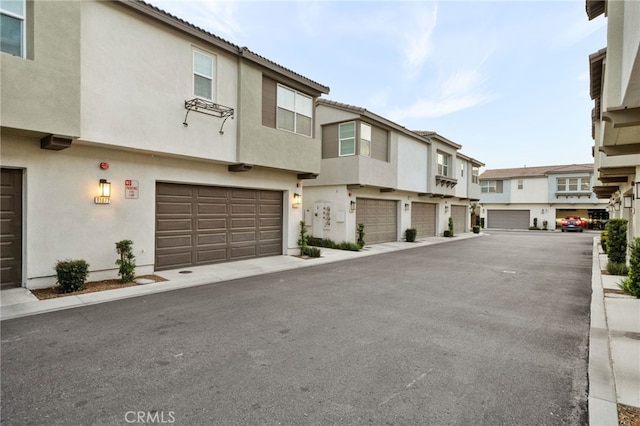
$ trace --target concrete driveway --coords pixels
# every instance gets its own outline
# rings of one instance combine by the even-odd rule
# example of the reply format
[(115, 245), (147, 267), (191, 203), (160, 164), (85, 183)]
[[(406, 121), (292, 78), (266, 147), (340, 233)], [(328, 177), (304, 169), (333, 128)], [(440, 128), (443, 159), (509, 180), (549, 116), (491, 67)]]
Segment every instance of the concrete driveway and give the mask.
[(241, 425), (408, 424), (433, 425), (453, 424), (518, 425), (586, 424), (587, 371), (592, 233), (491, 232), (483, 237), (176, 291), (12, 320), (2, 321), (2, 424), (118, 424)]

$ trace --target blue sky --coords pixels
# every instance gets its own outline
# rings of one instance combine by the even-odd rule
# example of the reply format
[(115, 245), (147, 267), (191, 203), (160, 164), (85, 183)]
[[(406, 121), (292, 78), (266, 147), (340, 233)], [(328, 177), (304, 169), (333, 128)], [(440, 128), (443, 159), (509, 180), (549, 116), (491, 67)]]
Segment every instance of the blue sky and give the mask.
[(587, 20), (584, 0), (520, 1), (350, 1), (197, 1), (147, 0), (152, 4), (240, 46), (246, 46), (251, 50), (330, 88), (328, 99), (365, 108), (412, 130), (432, 130), (463, 146), (462, 152), (485, 163), (487, 169), (593, 162), (590, 115), (594, 103), (589, 97), (588, 55), (606, 46), (606, 19), (601, 16), (592, 21)]

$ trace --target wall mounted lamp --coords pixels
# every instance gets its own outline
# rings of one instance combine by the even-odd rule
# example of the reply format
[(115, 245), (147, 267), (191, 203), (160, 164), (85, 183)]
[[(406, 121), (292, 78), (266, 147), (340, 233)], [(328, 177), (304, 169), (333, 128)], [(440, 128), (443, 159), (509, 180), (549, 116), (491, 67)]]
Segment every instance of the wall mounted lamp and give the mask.
[(635, 197), (636, 199), (640, 199), (640, 182), (635, 182), (634, 186), (635, 188)]
[(350, 201), (350, 212), (354, 212), (356, 209), (356, 201)]
[(619, 211), (620, 209), (620, 204), (621, 203), (617, 202), (612, 206), (614, 207), (614, 211)]
[(410, 205), (409, 203), (405, 203), (404, 205), (405, 211), (409, 211), (410, 209)]
[(626, 208), (632, 208), (632, 201), (633, 199), (631, 195), (629, 195), (623, 197), (623, 207)]
[(298, 208), (301, 206), (302, 202), (302, 198), (301, 194), (295, 193), (293, 195), (293, 202), (292, 207), (294, 208)]
[(99, 179), (99, 195), (94, 198), (94, 204), (110, 204), (111, 187), (111, 183), (104, 179)]

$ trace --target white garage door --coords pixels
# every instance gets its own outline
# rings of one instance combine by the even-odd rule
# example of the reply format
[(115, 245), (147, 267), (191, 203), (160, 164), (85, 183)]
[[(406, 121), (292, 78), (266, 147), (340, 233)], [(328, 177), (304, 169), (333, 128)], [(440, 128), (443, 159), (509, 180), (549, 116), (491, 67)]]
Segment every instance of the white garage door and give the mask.
[(393, 200), (369, 199), (361, 198), (357, 198), (356, 217), (356, 223), (364, 223), (365, 227), (365, 242), (368, 244), (394, 241), (398, 241), (397, 220), (397, 202)]
[(510, 229), (528, 229), (530, 221), (530, 210), (487, 210), (487, 228)]

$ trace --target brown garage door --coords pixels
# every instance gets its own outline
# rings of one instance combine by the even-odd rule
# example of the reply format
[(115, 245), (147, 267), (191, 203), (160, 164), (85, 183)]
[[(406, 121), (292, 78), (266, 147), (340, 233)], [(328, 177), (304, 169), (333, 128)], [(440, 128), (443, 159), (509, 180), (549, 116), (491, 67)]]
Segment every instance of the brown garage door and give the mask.
[(369, 199), (361, 198), (357, 198), (356, 219), (357, 224), (364, 223), (365, 227), (365, 241), (367, 244), (393, 241), (397, 241), (397, 202), (393, 200)]
[(193, 266), (235, 260), (282, 254), (282, 237), (283, 197), (282, 192), (179, 184), (156, 183), (156, 270)]
[(529, 210), (487, 210), (487, 228), (514, 229), (528, 229), (529, 227), (530, 214)]
[(21, 287), (22, 277), (22, 170), (1, 169), (0, 184), (0, 238), (1, 242), (0, 247), (0, 288), (3, 289), (17, 287)]
[(411, 204), (411, 226), (417, 230), (417, 237), (427, 237), (436, 235), (436, 204), (428, 203), (414, 203)]
[(454, 234), (458, 234), (467, 232), (467, 206), (451, 205), (451, 216), (454, 222)]

